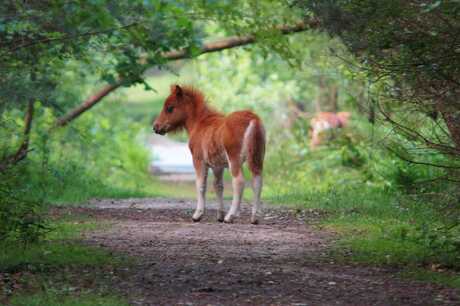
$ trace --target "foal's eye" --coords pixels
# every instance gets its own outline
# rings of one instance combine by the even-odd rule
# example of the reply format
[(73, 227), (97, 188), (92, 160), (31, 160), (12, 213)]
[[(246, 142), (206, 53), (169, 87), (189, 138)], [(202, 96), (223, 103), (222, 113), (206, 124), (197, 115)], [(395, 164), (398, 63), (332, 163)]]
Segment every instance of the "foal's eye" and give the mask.
[(174, 109), (174, 107), (172, 106), (168, 106), (166, 110), (167, 113), (172, 113)]

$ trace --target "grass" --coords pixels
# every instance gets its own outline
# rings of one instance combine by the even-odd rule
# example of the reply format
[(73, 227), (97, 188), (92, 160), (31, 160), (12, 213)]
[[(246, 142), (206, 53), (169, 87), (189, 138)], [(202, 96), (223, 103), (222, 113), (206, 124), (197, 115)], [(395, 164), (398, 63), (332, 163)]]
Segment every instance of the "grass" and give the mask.
[[(50, 226), (53, 230), (48, 233), (42, 242), (25, 246), (17, 243), (2, 242), (0, 246), (0, 272), (12, 275), (21, 275), (19, 289), (14, 291), (12, 296), (8, 302), (9, 305), (99, 305), (128, 305), (122, 298), (115, 296), (108, 291), (103, 279), (103, 275), (109, 275), (106, 270), (110, 270), (121, 263), (122, 258), (113, 256), (109, 251), (99, 248), (81, 244), (78, 239), (83, 233), (109, 226), (107, 222), (99, 222), (87, 216), (81, 215), (67, 215), (58, 218), (51, 222)], [(90, 291), (74, 285), (75, 282), (92, 283)], [(123, 258), (123, 262), (127, 263), (128, 259)], [(0, 292), (0, 302), (2, 299), (2, 292)], [(102, 273), (93, 272), (102, 270)]]
[[(349, 261), (374, 265), (387, 265), (399, 267), (415, 278), (434, 281), (455, 287), (459, 286), (460, 274), (454, 271), (460, 271), (460, 242), (458, 238), (460, 234), (458, 227), (447, 232), (445, 226), (456, 220), (448, 218), (449, 213), (443, 212), (441, 203), (431, 203), (420, 197), (416, 197), (393, 190), (388, 190), (362, 186), (358, 188), (348, 187), (340, 187), (326, 191), (313, 191), (309, 190), (271, 198), (271, 202), (291, 203), (299, 207), (317, 209), (323, 211), (326, 216), (320, 226), (338, 234), (340, 238), (338, 243), (332, 249), (331, 253), (338, 260), (343, 262)], [(451, 271), (451, 274), (433, 273), (428, 270), (432, 266)], [(416, 273), (409, 273), (409, 271), (419, 271)], [(458, 212), (451, 215), (458, 215)]]
[(16, 296), (11, 299), (10, 305), (15, 306), (41, 306), (45, 305), (50, 306), (116, 306), (124, 306), (130, 305), (120, 297), (112, 296), (101, 296), (89, 294), (82, 294), (77, 296), (67, 295), (63, 295), (58, 293), (48, 292), (44, 292), (35, 294), (23, 296)]
[(460, 289), (460, 275), (458, 274), (447, 272), (439, 272), (431, 271), (424, 269), (414, 269), (408, 270), (402, 272), (400, 276), (424, 282), (432, 283), (436, 283), (442, 285)]
[(355, 132), (334, 143), (314, 151), (291, 148), (292, 144), (288, 142), (285, 147), (280, 147), (280, 152), (273, 151), (269, 157), (272, 161), (267, 168), (268, 172), (267, 185), (263, 195), (265, 200), (271, 203), (280, 203), (304, 208), (320, 210), (325, 217), (319, 226), (338, 234), (339, 241), (332, 251), (332, 255), (341, 260), (376, 265), (390, 265), (410, 270), (419, 269), (425, 270), (433, 266), (452, 271), (460, 271), (460, 233), (458, 199), (458, 185), (446, 183), (418, 186), (413, 182), (420, 181), (428, 181), (441, 175), (438, 170), (428, 171), (425, 166), (411, 165), (389, 155), (386, 151), (371, 149), (357, 137), (365, 132)]
[(1, 244), (2, 250), (0, 253), (0, 270), (10, 272), (25, 270), (36, 271), (45, 270), (51, 268), (57, 268), (69, 266), (96, 266), (106, 264), (111, 264), (116, 263), (116, 259), (111, 257), (107, 251), (93, 247), (85, 246), (76, 243), (46, 242), (47, 243), (35, 244), (25, 248), (19, 245), (11, 245)]
[(87, 186), (79, 192), (77, 190), (79, 186), (74, 186), (64, 192), (63, 191), (59, 197), (50, 198), (50, 204), (57, 206), (78, 206), (87, 203), (89, 200), (97, 198), (104, 199), (148, 198), (146, 197), (165, 198), (188, 199), (193, 199), (196, 197), (195, 186), (194, 182), (187, 182), (173, 183), (160, 180), (154, 177), (150, 177), (143, 181), (143, 186), (126, 189), (115, 187), (106, 188), (105, 186), (100, 187), (96, 186)]
[(23, 270), (40, 271), (52, 268), (58, 268), (68, 266), (98, 266), (108, 264), (116, 264), (120, 260), (113, 257), (109, 252), (99, 248), (82, 245), (75, 240), (86, 231), (94, 230), (109, 225), (106, 223), (101, 223), (84, 216), (72, 217), (69, 216), (55, 221), (50, 224), (51, 231), (46, 235), (43, 242), (32, 244), (25, 246), (16, 242), (2, 242), (0, 245), (0, 271), (14, 272)]
[[(72, 206), (86, 204), (90, 199), (99, 198), (121, 199), (130, 198), (144, 198), (148, 197), (163, 198), (186, 199), (196, 199), (195, 181), (175, 182), (162, 181), (150, 174), (137, 182), (142, 182), (136, 186), (123, 187), (115, 186), (108, 186), (93, 182), (83, 181), (80, 185), (77, 179), (71, 184), (66, 184), (65, 188), (58, 191), (55, 194), (48, 197), (49, 202), (56, 206)], [(225, 175), (225, 179), (224, 200), (232, 200), (232, 194), (231, 179)], [(212, 185), (213, 177), (209, 174), (208, 181), (208, 186), (207, 199), (213, 202), (216, 198)], [(249, 177), (247, 177), (247, 183), (243, 195), (245, 201), (251, 201), (253, 194), (250, 185)]]
[(109, 227), (111, 225), (106, 221), (97, 221), (89, 216), (81, 215), (64, 215), (66, 216), (61, 216), (50, 224), (51, 231), (47, 234), (45, 238), (50, 241), (67, 241), (80, 238), (85, 232), (92, 231)]

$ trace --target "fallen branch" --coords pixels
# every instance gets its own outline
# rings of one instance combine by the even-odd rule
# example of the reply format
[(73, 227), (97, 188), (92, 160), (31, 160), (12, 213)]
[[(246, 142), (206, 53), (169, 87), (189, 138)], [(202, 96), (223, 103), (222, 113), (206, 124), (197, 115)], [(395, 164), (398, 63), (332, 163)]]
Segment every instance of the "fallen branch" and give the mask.
[[(106, 86), (86, 100), (80, 105), (73, 109), (57, 120), (56, 127), (60, 127), (64, 126), (98, 103), (109, 94), (125, 84), (129, 84), (128, 80), (120, 79), (115, 83)], [(217, 40), (213, 42), (205, 43), (197, 56), (208, 53), (216, 52), (251, 44), (256, 43), (256, 36), (252, 35), (245, 36), (235, 36)], [(319, 24), (317, 20), (312, 20), (306, 24), (305, 22), (299, 23), (293, 26), (287, 26), (285, 25), (277, 27), (281, 34), (286, 35), (304, 31), (311, 29), (317, 28)], [(165, 53), (163, 57), (168, 61), (190, 58), (193, 56), (188, 50), (178, 50)]]

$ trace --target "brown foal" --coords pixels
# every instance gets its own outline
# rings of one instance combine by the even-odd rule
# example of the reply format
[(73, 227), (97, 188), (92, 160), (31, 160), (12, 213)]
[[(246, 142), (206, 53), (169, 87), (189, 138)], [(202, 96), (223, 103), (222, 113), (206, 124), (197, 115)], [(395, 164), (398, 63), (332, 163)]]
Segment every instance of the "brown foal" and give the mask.
[[(251, 111), (237, 111), (226, 116), (208, 107), (202, 93), (192, 87), (172, 85), (170, 94), (165, 102), (161, 113), (154, 123), (153, 129), (157, 133), (162, 135), (185, 128), (189, 136), (189, 147), (191, 151), (196, 174), (197, 206), (192, 218), (195, 221), (200, 221), (205, 211), (205, 199), (208, 169), (211, 168), (215, 177), (214, 186), (219, 205), (217, 219), (221, 222), (232, 223), (239, 214), (242, 196), (245, 183), (242, 170), (243, 163), (247, 161), (249, 169), (252, 175), (252, 185), (254, 196), (251, 218), (251, 224), (257, 224), (260, 211), (260, 198), (262, 186), (262, 177), (265, 148), (265, 130), (259, 117)], [(223, 172), (225, 168), (229, 168), (232, 176), (233, 198), (231, 207), (227, 214), (224, 213), (223, 196)]]

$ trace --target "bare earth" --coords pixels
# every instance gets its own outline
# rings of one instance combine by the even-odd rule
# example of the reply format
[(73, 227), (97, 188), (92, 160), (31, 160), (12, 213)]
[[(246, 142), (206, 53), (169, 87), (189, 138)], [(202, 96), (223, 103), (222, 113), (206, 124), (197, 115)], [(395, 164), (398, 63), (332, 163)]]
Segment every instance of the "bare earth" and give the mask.
[(459, 292), (436, 285), (397, 278), (396, 270), (361, 266), (352, 266), (335, 263), (327, 255), (327, 248), (334, 240), (333, 234), (314, 229), (310, 224), (319, 218), (315, 211), (303, 212), (286, 209), (268, 209), (261, 225), (249, 225), (249, 205), (243, 205), (242, 215), (235, 225), (215, 222), (216, 208), (208, 205), (206, 216), (199, 224), (191, 222), (193, 203), (189, 201), (153, 199), (134, 199), (130, 200), (108, 200), (94, 201), (87, 207), (73, 210), (111, 221), (114, 225), (110, 228), (86, 234), (85, 242), (134, 258), (134, 262), (124, 267), (114, 269), (117, 281), (112, 285), (134, 305), (363, 305), (460, 305)]

